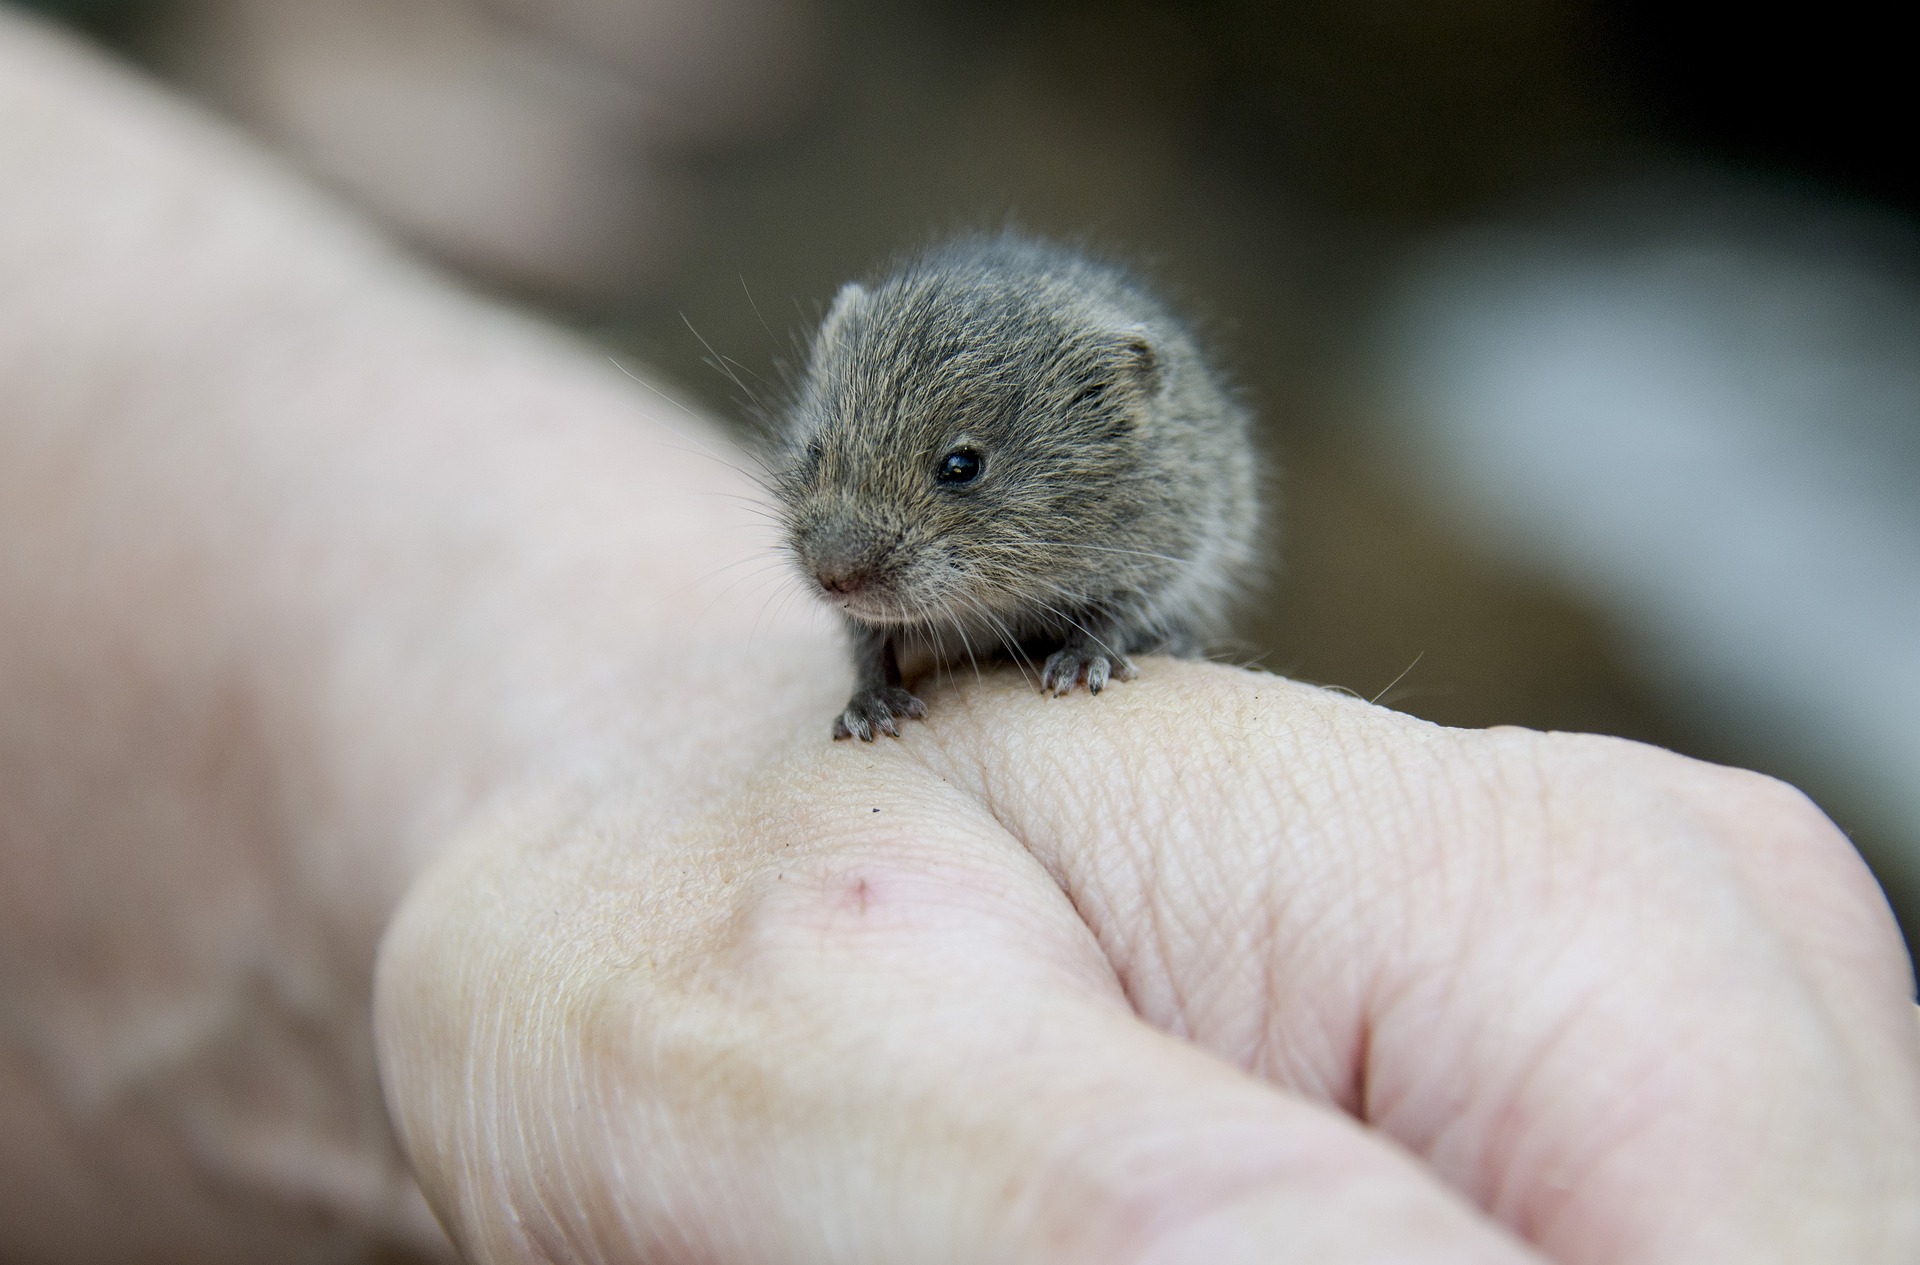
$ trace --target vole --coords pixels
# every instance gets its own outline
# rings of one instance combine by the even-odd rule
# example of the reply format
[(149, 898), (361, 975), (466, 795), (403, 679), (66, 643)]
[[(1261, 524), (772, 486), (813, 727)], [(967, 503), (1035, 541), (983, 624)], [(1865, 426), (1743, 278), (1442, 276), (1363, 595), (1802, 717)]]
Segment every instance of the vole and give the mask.
[(950, 665), (998, 651), (1042, 662), (1039, 689), (1054, 696), (1134, 677), (1133, 655), (1154, 650), (1193, 656), (1216, 634), (1254, 559), (1259, 480), (1246, 411), (1211, 369), (1184, 325), (1129, 273), (1076, 251), (1013, 234), (960, 238), (912, 257), (880, 280), (843, 286), (819, 328), (784, 422), (775, 480), (787, 546), (807, 582), (844, 614), (852, 640), (858, 685), (834, 726), (835, 738), (899, 735), (897, 720), (926, 714), (901, 677), (902, 660)]

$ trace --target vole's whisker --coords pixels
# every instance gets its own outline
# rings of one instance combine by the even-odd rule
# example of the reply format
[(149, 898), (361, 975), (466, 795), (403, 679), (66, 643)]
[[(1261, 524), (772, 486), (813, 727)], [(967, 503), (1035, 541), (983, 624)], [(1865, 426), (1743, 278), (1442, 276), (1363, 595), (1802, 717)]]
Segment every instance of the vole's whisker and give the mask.
[(1168, 562), (1183, 566), (1189, 565), (1193, 560), (1172, 555), (1144, 550), (1082, 544), (1029, 537), (1024, 543), (1053, 548), (1074, 549), (1154, 559)]
[[(727, 356), (720, 357), (724, 362), (733, 366), (739, 370), (746, 373), (764, 386), (769, 385), (764, 378), (747, 365), (736, 358)], [(756, 406), (759, 401), (755, 400)]]
[(709, 570), (677, 591), (682, 592), (696, 585), (716, 578), (736, 568), (752, 563), (759, 564), (751, 574), (759, 574), (766, 571), (785, 570), (776, 561), (768, 558), (749, 556), (722, 564)]
[(727, 358), (723, 357), (694, 326), (683, 310), (679, 315), (688, 329), (707, 351), (712, 359), (708, 362), (724, 375), (752, 402), (758, 407), (759, 399), (746, 384), (727, 364)]
[(977, 598), (962, 593), (963, 598), (986, 621), (1010, 659), (1014, 662), (1030, 685), (1034, 683), (1032, 671), (1037, 670), (1022, 648), (1019, 639), (1005, 621)]
[(1042, 665), (1036, 662), (1027, 651), (1023, 640), (1014, 629), (998, 616), (988, 615), (998, 631), (999, 640), (1021, 672), (1023, 679), (1031, 686), (1037, 686), (1042, 672)]
[[(661, 425), (692, 446), (689, 450), (674, 449), (671, 445), (665, 446), (671, 451), (688, 451), (693, 455), (705, 456), (747, 479), (773, 496), (777, 492), (769, 481), (768, 472), (749, 469), (727, 459), (697, 439), (656, 418), (657, 424)], [(710, 421), (708, 417), (665, 392), (653, 383), (629, 370), (615, 357), (609, 355), (608, 360), (621, 374), (702, 425)]]
[(1056, 582), (1038, 582), (1030, 586), (1038, 591), (1052, 594), (1063, 601), (1070, 608), (1078, 608), (1083, 609), (1097, 604), (1098, 594), (1077, 589), (1072, 589)]
[[(705, 618), (716, 604), (744, 582), (784, 568), (762, 566), (755, 570), (736, 577), (711, 597), (696, 620)], [(672, 595), (683, 594), (697, 585), (707, 582), (740, 564), (736, 562), (723, 565), (683, 586)]]
[(608, 356), (608, 361), (623, 375), (681, 411), (691, 418), (704, 423), (709, 420), (706, 415), (671, 396), (651, 382), (627, 369), (616, 357)]
[[(709, 459), (740, 475), (771, 496), (776, 495), (767, 475), (734, 463), (704, 447), (681, 447), (677, 445), (660, 443), (655, 445), (658, 450), (683, 453)], [(682, 434), (674, 430), (675, 435)]]
[(1049, 605), (1047, 609), (1058, 617), (1070, 624), (1091, 641), (1099, 645), (1112, 658), (1117, 660), (1126, 658), (1123, 654), (1112, 646), (1107, 640), (1094, 632), (1067, 613)]
[(761, 609), (749, 627), (749, 642), (760, 636), (760, 628), (763, 621), (772, 622), (769, 618), (770, 611), (773, 619), (779, 618), (799, 595), (801, 591), (789, 575), (784, 577), (787, 582), (781, 586), (776, 599), (763, 603)]
[[(965, 646), (977, 682), (982, 679), (981, 670), (963, 621), (956, 621), (955, 626)], [(961, 594), (962, 598), (966, 603), (982, 613), (990, 616), (990, 612), (985, 612), (978, 602), (967, 595)]]
[(677, 496), (728, 499), (776, 521), (781, 518), (779, 511), (760, 498), (743, 493), (714, 489), (702, 489), (676, 493)]
[(955, 628), (962, 642), (977, 683), (982, 680), (982, 676), (977, 658), (966, 630), (964, 623), (956, 623)]
[(942, 626), (931, 620), (915, 620), (910, 626), (911, 634), (920, 637), (933, 647), (935, 656), (935, 678), (937, 679), (939, 667), (947, 661)]
[(743, 273), (738, 274), (741, 286), (757, 319), (767, 334), (777, 357), (778, 353), (778, 340), (757, 305), (752, 295), (746, 279)]

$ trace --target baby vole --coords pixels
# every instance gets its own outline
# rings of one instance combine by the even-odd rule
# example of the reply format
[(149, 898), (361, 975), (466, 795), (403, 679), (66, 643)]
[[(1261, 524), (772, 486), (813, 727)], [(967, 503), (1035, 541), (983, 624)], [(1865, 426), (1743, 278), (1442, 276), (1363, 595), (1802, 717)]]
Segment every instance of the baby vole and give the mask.
[(1135, 674), (1130, 655), (1156, 649), (1191, 656), (1216, 632), (1252, 561), (1257, 521), (1257, 474), (1246, 413), (1210, 370), (1184, 326), (1129, 274), (1065, 248), (1006, 233), (956, 240), (913, 258), (876, 284), (843, 286), (813, 341), (808, 367), (787, 415), (778, 486), (788, 546), (807, 580), (847, 617), (857, 671), (857, 689), (833, 728), (836, 738), (898, 734), (897, 718), (924, 716), (925, 705), (902, 684), (902, 659), (951, 664), (1001, 651), (1042, 664), (1039, 688), (1059, 696), (1083, 681), (1092, 693)]

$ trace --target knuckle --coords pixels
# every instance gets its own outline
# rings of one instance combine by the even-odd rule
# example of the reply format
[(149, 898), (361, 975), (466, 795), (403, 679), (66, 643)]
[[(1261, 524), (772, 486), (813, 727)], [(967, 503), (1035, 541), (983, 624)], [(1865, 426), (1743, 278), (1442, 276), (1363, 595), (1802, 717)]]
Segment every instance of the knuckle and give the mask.
[(1548, 733), (1527, 735), (1547, 752), (1541, 764), (1553, 777), (1618, 802), (1657, 801), (1704, 811), (1730, 811), (1755, 815), (1810, 834), (1837, 833), (1825, 814), (1801, 790), (1772, 776), (1745, 769), (1712, 763), (1623, 738), (1585, 734)]
[(1620, 739), (1545, 734), (1552, 756), (1540, 760), (1559, 826), (1583, 838), (1611, 864), (1624, 865), (1643, 882), (1662, 875), (1681, 883), (1694, 901), (1704, 885), (1741, 893), (1773, 911), (1767, 916), (1807, 927), (1829, 924), (1860, 929), (1890, 927), (1883, 893), (1849, 838), (1807, 794), (1788, 783), (1759, 772), (1713, 764)]

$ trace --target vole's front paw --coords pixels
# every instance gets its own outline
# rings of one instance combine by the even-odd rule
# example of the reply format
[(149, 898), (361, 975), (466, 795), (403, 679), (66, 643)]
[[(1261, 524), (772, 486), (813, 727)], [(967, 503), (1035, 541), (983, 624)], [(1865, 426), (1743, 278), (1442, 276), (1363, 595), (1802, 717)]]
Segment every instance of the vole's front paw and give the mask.
[(904, 688), (891, 686), (857, 692), (834, 725), (835, 740), (856, 737), (863, 741), (872, 742), (878, 732), (899, 737), (897, 718), (919, 719), (927, 715), (924, 703)]
[(1083, 677), (1090, 692), (1097, 695), (1111, 679), (1130, 680), (1137, 674), (1135, 667), (1127, 657), (1107, 649), (1070, 644), (1054, 652), (1047, 660), (1042, 670), (1041, 693), (1059, 696), (1069, 693)]

